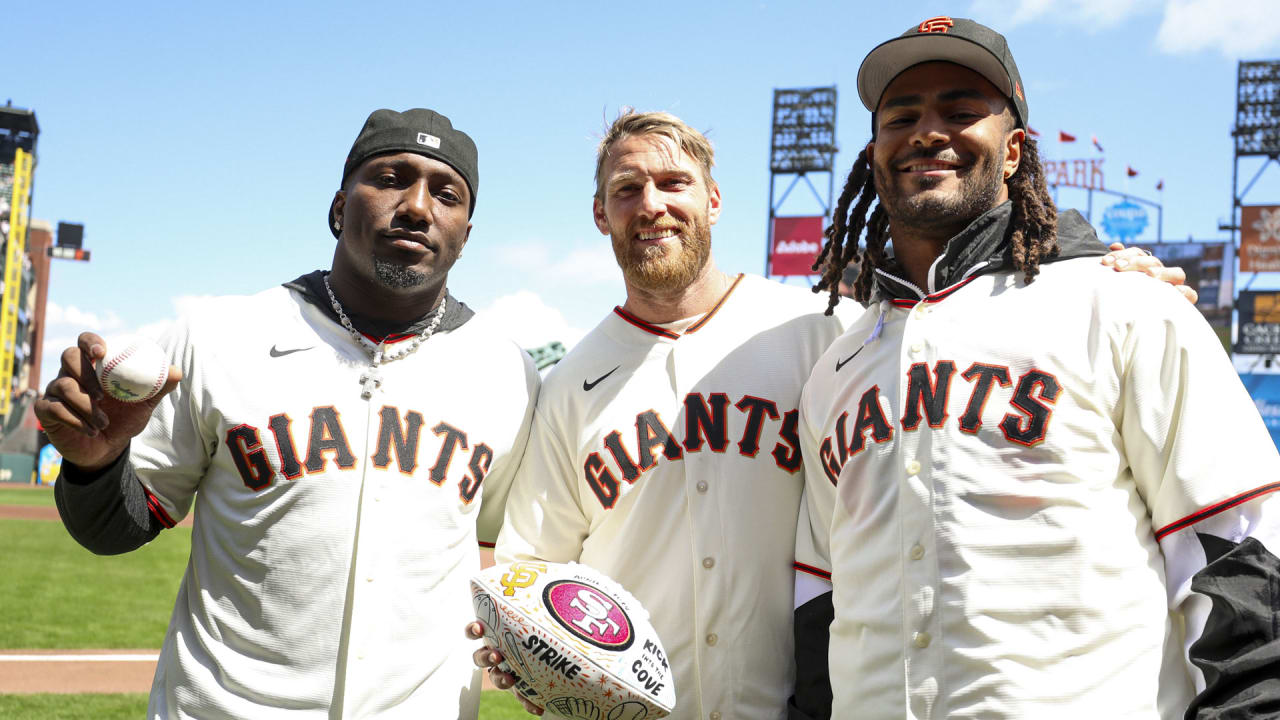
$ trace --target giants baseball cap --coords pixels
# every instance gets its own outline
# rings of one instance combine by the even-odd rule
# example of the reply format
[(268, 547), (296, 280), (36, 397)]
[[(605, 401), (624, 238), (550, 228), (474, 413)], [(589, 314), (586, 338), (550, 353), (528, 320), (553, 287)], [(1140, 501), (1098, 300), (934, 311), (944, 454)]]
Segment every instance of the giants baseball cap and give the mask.
[(875, 132), (874, 113), (887, 86), (902, 72), (917, 64), (933, 61), (943, 61), (961, 65), (982, 75), (1011, 101), (1019, 127), (1026, 129), (1028, 110), (1019, 73), (1005, 38), (990, 28), (969, 19), (938, 16), (924, 21), (910, 28), (899, 36), (877, 46), (864, 58), (857, 75), (858, 92), (863, 105), (873, 113), (871, 131)]
[[(389, 153), (412, 152), (446, 163), (459, 173), (467, 184), (470, 191), (469, 217), (474, 212), (478, 186), (478, 157), (476, 145), (468, 135), (459, 130), (454, 129), (448, 117), (429, 109), (416, 108), (401, 112), (385, 109), (376, 110), (370, 114), (352, 146), (344, 165), (341, 186), (344, 186), (351, 173), (370, 157)], [(329, 225), (336, 238), (340, 234)]]

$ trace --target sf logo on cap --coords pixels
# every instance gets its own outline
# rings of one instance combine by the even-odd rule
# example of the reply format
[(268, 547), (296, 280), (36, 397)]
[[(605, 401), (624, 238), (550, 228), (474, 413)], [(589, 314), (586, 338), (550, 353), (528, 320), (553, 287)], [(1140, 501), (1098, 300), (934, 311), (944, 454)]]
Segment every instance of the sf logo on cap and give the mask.
[(417, 142), (422, 145), (438, 149), (441, 142), (439, 137), (426, 133), (421, 132), (417, 134)]
[(919, 26), (918, 30), (922, 33), (946, 33), (954, 24), (951, 18), (946, 16), (939, 16), (923, 21)]

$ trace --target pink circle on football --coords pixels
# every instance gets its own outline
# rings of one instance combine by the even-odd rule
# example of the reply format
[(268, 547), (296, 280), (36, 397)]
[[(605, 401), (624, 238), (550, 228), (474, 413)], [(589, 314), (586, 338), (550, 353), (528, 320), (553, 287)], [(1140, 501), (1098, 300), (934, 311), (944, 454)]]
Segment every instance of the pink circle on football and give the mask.
[(630, 620), (617, 601), (604, 592), (590, 585), (572, 580), (559, 580), (548, 584), (544, 592), (544, 601), (551, 615), (564, 627), (575, 635), (601, 648), (613, 650), (625, 650), (630, 647), (634, 638)]

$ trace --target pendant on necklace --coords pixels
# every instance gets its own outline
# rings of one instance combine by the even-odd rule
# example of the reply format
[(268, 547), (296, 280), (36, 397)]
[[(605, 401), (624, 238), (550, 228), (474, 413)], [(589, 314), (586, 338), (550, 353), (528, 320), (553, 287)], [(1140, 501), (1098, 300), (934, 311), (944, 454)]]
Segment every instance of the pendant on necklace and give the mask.
[(361, 397), (366, 400), (371, 398), (374, 390), (380, 387), (382, 383), (382, 376), (380, 372), (379, 366), (382, 362), (385, 348), (385, 340), (379, 344), (373, 354), (370, 368), (360, 375), (360, 381), (362, 388)]
[(374, 390), (382, 385), (382, 376), (378, 367), (374, 365), (360, 375), (360, 382), (362, 386), (361, 397), (366, 400), (371, 398)]

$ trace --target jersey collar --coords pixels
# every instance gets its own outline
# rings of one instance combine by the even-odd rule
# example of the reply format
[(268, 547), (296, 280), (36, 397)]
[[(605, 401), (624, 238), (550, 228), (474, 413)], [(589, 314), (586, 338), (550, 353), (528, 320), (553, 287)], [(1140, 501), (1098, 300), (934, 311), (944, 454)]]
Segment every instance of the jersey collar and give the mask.
[(683, 336), (692, 334), (705, 327), (724, 305), (730, 296), (743, 279), (744, 275), (739, 273), (725, 292), (712, 308), (699, 320), (690, 326), (681, 334), (643, 320), (625, 310), (620, 306), (615, 306), (613, 312), (623, 320), (642, 331), (661, 337), (673, 340), (677, 340)]

